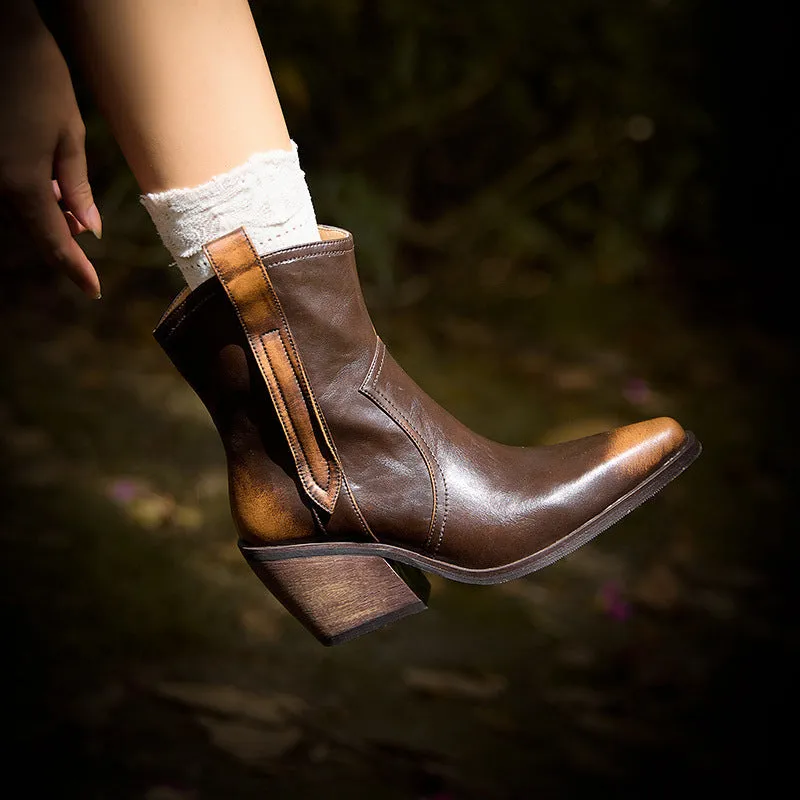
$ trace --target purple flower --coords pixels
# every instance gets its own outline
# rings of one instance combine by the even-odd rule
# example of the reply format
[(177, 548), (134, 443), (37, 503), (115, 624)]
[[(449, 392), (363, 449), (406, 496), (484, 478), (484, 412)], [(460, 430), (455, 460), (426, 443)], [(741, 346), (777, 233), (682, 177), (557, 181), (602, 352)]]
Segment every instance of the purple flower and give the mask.
[(618, 583), (614, 581), (609, 581), (602, 586), (599, 593), (599, 599), (600, 605), (603, 611), (614, 620), (621, 622), (627, 621), (630, 617), (631, 613), (631, 607), (623, 595), (622, 589)]
[(122, 504), (127, 504), (133, 501), (140, 493), (140, 486), (134, 480), (128, 479), (118, 479), (112, 483), (108, 490), (108, 496), (113, 500)]
[(622, 393), (624, 398), (633, 405), (640, 406), (646, 405), (652, 398), (652, 391), (648, 383), (644, 380), (640, 378), (630, 378), (623, 388)]

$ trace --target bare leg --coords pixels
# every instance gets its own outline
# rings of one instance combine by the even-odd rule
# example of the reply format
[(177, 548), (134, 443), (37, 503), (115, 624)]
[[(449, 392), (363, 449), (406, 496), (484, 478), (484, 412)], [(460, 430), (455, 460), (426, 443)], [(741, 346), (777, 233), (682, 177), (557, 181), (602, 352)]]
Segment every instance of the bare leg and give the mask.
[(289, 135), (247, 0), (69, 0), (74, 22), (75, 48), (100, 109), (105, 115), (143, 193), (197, 185), (244, 162), (255, 152), (291, 148)]

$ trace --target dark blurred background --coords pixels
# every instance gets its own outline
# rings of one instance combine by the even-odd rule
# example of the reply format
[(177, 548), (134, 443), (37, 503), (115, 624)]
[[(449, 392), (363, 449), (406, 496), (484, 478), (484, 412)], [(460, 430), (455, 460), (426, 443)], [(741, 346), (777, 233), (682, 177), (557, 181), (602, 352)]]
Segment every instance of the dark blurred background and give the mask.
[(322, 649), (270, 598), (240, 559), (227, 506), (223, 453), (204, 411), (152, 340), (150, 331), (181, 282), (137, 200), (137, 188), (86, 91), (75, 81), (88, 126), (90, 173), (105, 226), (104, 240), (84, 243), (102, 277), (103, 301), (93, 304), (38, 263), (27, 243), (5, 222), (1, 352), (0, 464), (6, 765), (22, 767), (26, 795), (131, 800), (214, 800), (232, 798), (659, 798), (703, 790), (772, 792), (792, 777), (798, 636), (792, 600), (797, 566), (796, 524), (788, 509), (795, 426), (789, 415), (794, 377), (794, 326), (796, 101), (790, 78), (790, 26), (778, 3), (740, 4), (694, 0), (576, 0), (481, 3), (405, 0), (252, 2), (293, 138), (298, 142), (319, 220), (352, 229), (369, 308), (394, 354), (424, 388), (474, 429), (510, 444), (554, 442), (664, 413), (676, 417), (705, 443), (705, 454), (679, 481), (600, 538), (542, 573), (494, 588), (433, 581), (432, 609), (339, 649)]

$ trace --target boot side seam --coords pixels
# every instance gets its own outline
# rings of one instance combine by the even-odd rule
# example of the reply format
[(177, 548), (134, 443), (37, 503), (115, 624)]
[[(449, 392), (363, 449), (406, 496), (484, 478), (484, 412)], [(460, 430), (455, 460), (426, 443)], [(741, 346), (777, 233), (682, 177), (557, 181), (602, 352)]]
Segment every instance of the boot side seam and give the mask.
[[(378, 388), (377, 383), (385, 362), (386, 348), (378, 336), (376, 351), (369, 371), (362, 384), (360, 391), (376, 403), (410, 439), (422, 457), (429, 475), (433, 497), (433, 506), (428, 535), (422, 549), (430, 548), (436, 529), (436, 520), (439, 509), (439, 494), (436, 477), (437, 473), (442, 480), (444, 501), (441, 522), (439, 526), (439, 533), (433, 553), (438, 551), (443, 540), (448, 515), (449, 501), (445, 475), (432, 449), (404, 412), (384, 393)], [(382, 350), (380, 362), (376, 369), (378, 350)]]
[[(374, 390), (376, 394), (391, 406), (402, 421), (394, 420), (403, 429), (403, 421), (410, 428), (412, 441), (416, 435), (424, 446), (434, 463), (444, 486), (444, 506), (442, 522), (436, 544), (432, 551), (433, 556), (437, 553), (442, 544), (448, 513), (448, 493), (445, 475), (438, 460), (430, 447), (419, 432), (412, 424), (408, 418), (389, 397), (375, 387)], [(429, 547), (434, 534), (434, 525), (438, 502), (437, 492), (434, 487), (434, 513), (430, 532), (425, 544), (425, 548)], [(418, 448), (422, 454), (430, 473), (434, 471), (424, 455), (422, 448)], [(435, 476), (431, 473), (432, 485), (435, 487)]]
[(378, 540), (366, 521), (361, 510), (356, 501), (353, 493), (345, 476), (343, 474), (342, 479), (342, 485), (362, 528), (367, 536), (377, 542)]
[[(276, 407), (282, 424), (290, 425), (294, 430), (294, 425), (288, 414), (284, 415), (282, 408), (288, 408), (287, 400), (280, 383), (276, 377), (275, 384), (282, 401), (282, 407)], [(275, 370), (268, 352), (263, 347), (251, 348), (259, 361), (263, 366), (261, 355), (263, 351), (269, 366), (270, 371), (274, 376)], [(327, 491), (331, 483), (330, 467), (327, 460), (323, 458), (326, 470), (326, 482), (320, 485)], [(305, 462), (310, 463), (301, 436), (294, 435)], [(288, 352), (279, 331), (275, 329), (259, 336), (259, 339), (270, 334), (278, 334), (278, 340), (286, 353), (288, 358)], [(314, 484), (307, 485), (303, 473), (297, 472), (307, 489), (311, 491)], [(296, 377), (292, 371), (292, 376), (298, 391), (302, 395), (302, 391)], [(291, 441), (288, 442), (294, 454), (295, 450)], [(267, 388), (271, 390), (269, 382), (267, 382)]]
[[(329, 447), (335, 463), (338, 467), (336, 478), (336, 488), (331, 501), (331, 507), (333, 507), (340, 492), (343, 476), (343, 469), (334, 442), (323, 413), (318, 404), (298, 351), (285, 313), (272, 283), (268, 275), (268, 269), (259, 257), (259, 266), (269, 293), (274, 301), (285, 337), (281, 337), (281, 342), (288, 357), (287, 341), (297, 365), (298, 370), (308, 391), (304, 393), (297, 374), (293, 369), (293, 376), (297, 387), (302, 397), (309, 402), (315, 413), (324, 439)], [(328, 460), (324, 458), (328, 475), (328, 486), (331, 481), (331, 469)], [(303, 258), (299, 257), (278, 262), (278, 264), (289, 263)], [(334, 255), (340, 253), (348, 252), (348, 250), (340, 250), (324, 255)], [(307, 249), (307, 245), (299, 249)]]

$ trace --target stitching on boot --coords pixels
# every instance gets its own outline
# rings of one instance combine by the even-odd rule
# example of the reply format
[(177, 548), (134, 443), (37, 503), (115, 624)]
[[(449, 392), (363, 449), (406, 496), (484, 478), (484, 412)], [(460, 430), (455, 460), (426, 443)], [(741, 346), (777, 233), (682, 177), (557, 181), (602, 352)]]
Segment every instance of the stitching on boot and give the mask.
[[(267, 388), (272, 399), (273, 405), (276, 409), (282, 427), (287, 435), (287, 441), (296, 463), (298, 459), (298, 455), (292, 440), (296, 440), (302, 451), (302, 444), (294, 432), (293, 426), (290, 426), (292, 430), (292, 435), (288, 435), (287, 426), (287, 422), (281, 409), (286, 406), (286, 402), (281, 390), (280, 385), (275, 376), (273, 367), (267, 354), (267, 360), (270, 374), (273, 379), (273, 381), (266, 381)], [(307, 478), (304, 474), (304, 470), (300, 469), (298, 472), (298, 476), (306, 489), (312, 492), (316, 488), (313, 483), (307, 482)], [(251, 348), (256, 358), (263, 368), (264, 366), (260, 353), (261, 348)], [(280, 395), (282, 406), (275, 402), (275, 396), (272, 386), (274, 382)], [(280, 332), (276, 329), (268, 333), (278, 333)], [(303, 451), (303, 458), (305, 461), (305, 454)], [(248, 337), (252, 342), (252, 337)]]
[[(408, 418), (389, 397), (378, 389), (377, 382), (383, 368), (387, 349), (383, 343), (383, 350), (380, 364), (374, 377), (374, 390), (389, 403), (408, 425), (412, 432), (417, 435), (428, 451), (435, 464), (442, 481), (444, 489), (444, 507), (439, 536), (433, 554), (439, 550), (443, 539), (448, 514), (449, 498), (445, 474), (434, 452), (421, 433), (415, 427)], [(431, 528), (425, 547), (429, 546), (433, 531), (433, 525), (438, 504), (438, 492), (435, 485), (435, 478), (431, 473), (434, 498), (434, 514), (432, 519)], [(432, 468), (427, 464), (430, 473)]]
[[(281, 400), (281, 407), (276, 403), (272, 388), (271, 382), (267, 381), (267, 387), (277, 411), (282, 426), (287, 436), (287, 440), (296, 462), (299, 456), (292, 441), (296, 441), (304, 461), (308, 465), (308, 459), (302, 441), (295, 431), (294, 427), (287, 411), (285, 415), (281, 408), (289, 408), (268, 354), (260, 341), (261, 348), (251, 348), (259, 362), (263, 367), (260, 352), (264, 352), (271, 376), (275, 384)], [(298, 475), (305, 488), (313, 495), (322, 487), (315, 483), (309, 465), (308, 472), (312, 475), (310, 480), (305, 469), (298, 469)], [(267, 333), (277, 333), (280, 340), (280, 332), (276, 329)], [(291, 429), (291, 435), (288, 435), (287, 427)], [(328, 492), (324, 490), (323, 494), (328, 498)]]
[[(328, 461), (322, 453), (321, 454), (326, 470), (326, 481), (324, 485), (320, 484), (327, 491), (330, 486), (331, 481), (330, 468)], [(294, 370), (292, 368), (292, 377), (299, 393), (305, 398)], [(282, 337), (279, 335), (278, 339), (286, 355), (287, 360), (291, 367), (291, 362), (289, 358), (289, 354)], [(308, 460), (306, 452), (301, 439), (298, 436), (298, 441), (302, 450), (307, 462)], [(281, 389), (281, 394), (288, 410), (288, 403), (286, 403), (286, 399), (283, 395), (283, 390)], [(267, 351), (267, 359), (269, 355)], [(278, 384), (279, 388), (280, 390), (280, 384)]]
[[(438, 539), (434, 551), (438, 551), (443, 539), (448, 512), (448, 494), (446, 480), (441, 466), (432, 449), (422, 435), (404, 413), (389, 397), (378, 388), (377, 383), (383, 368), (387, 349), (378, 337), (376, 350), (371, 367), (359, 391), (374, 400), (370, 393), (375, 394), (391, 407), (395, 413), (380, 403), (377, 404), (408, 436), (422, 457), (428, 471), (433, 493), (433, 508), (429, 530), (424, 546), (425, 550), (430, 547), (436, 528), (436, 519), (439, 508), (439, 499), (434, 466), (442, 480), (444, 491), (444, 505)], [(380, 365), (374, 370), (378, 351), (382, 348)]]
[[(165, 341), (172, 337), (174, 333), (202, 307), (214, 297), (210, 294), (198, 301), (196, 305), (182, 314), (173, 324), (168, 330), (161, 334)], [(187, 296), (173, 311), (170, 315), (170, 317), (184, 309), (189, 300)]]
[[(306, 257), (308, 253), (305, 254), (297, 255), (290, 258), (275, 262), (267, 263), (260, 259), (262, 268), (268, 270), (280, 266), (292, 263), (296, 261), (301, 260)], [(353, 252), (354, 248), (352, 247), (333, 251), (320, 253), (321, 256), (326, 257), (331, 257), (348, 253)], [(305, 246), (301, 249), (317, 247), (325, 243), (319, 243), (315, 245)]]
[[(380, 342), (382, 351), (380, 363), (371, 380), (372, 384), (371, 389), (377, 395), (390, 405), (401, 419), (397, 419), (388, 409), (383, 408), (384, 412), (408, 435), (423, 458), (431, 480), (433, 499), (433, 508), (429, 530), (424, 546), (425, 550), (429, 547), (434, 533), (438, 503), (438, 492), (432, 466), (425, 451), (434, 457), (427, 443), (396, 404), (377, 387), (377, 382), (383, 368), (387, 349), (384, 343)], [(441, 470), (437, 462), (436, 466)]]
[(343, 479), (343, 486), (353, 509), (366, 535), (373, 540), (378, 541), (377, 537), (373, 533), (365, 519), (356, 501), (352, 491), (346, 479)]
[[(323, 437), (330, 450), (334, 460), (340, 468), (337, 475), (336, 488), (332, 495), (332, 503), (334, 504), (341, 488), (342, 469), (338, 462), (338, 456), (329, 430), (323, 414), (317, 403), (297, 349), (281, 304), (267, 273), (264, 263), (259, 258), (259, 265), (269, 292), (273, 298), (281, 320), (286, 337), (295, 359), (304, 382), (308, 388), (307, 396), (303, 393), (293, 369), (293, 376), (300, 392), (302, 397), (309, 402), (316, 413), (323, 433)], [(330, 485), (330, 466), (326, 457), (320, 451), (328, 472), (328, 482)], [(299, 257), (291, 260), (292, 261), (299, 260)]]
[(439, 467), (444, 487), (445, 498), (444, 507), (443, 518), (437, 543), (433, 551), (433, 555), (437, 554), (443, 541), (448, 516), (449, 506), (449, 495), (447, 487), (445, 472), (443, 471), (437, 461), (437, 466)]
[[(390, 405), (402, 420), (394, 420), (403, 429), (403, 421), (410, 429), (413, 434), (417, 436), (424, 445), (434, 463), (443, 483), (444, 489), (444, 508), (442, 522), (440, 526), (440, 531), (433, 554), (437, 552), (441, 544), (447, 519), (448, 501), (446, 480), (441, 466), (432, 450), (420, 433), (412, 424), (408, 418), (396, 405), (391, 399), (376, 387), (373, 388), (374, 392)], [(435, 478), (431, 475), (434, 495), (434, 513), (428, 538), (424, 546), (429, 548), (434, 532), (434, 526), (438, 500), (435, 484)], [(423, 457), (430, 473), (432, 468), (423, 452)]]
[[(197, 305), (187, 311), (169, 330), (162, 334), (165, 339), (170, 338), (182, 324), (213, 296), (210, 294), (198, 301)], [(306, 254), (268, 264), (264, 263), (264, 256), (260, 256), (256, 255), (263, 269), (270, 269), (274, 267), (292, 263), (303, 258)], [(193, 293), (190, 292), (170, 313), (168, 317), (173, 317), (186, 307)], [(327, 257), (345, 254), (354, 251), (354, 246), (347, 248), (337, 250), (321, 254)], [(321, 247), (328, 242), (319, 242), (292, 249), (296, 252), (303, 250), (311, 250)], [(255, 249), (251, 247), (255, 254)], [(269, 254), (265, 257), (268, 258)]]
[[(317, 415), (323, 429), (323, 437), (333, 456), (336, 460), (335, 450), (320, 410), (316, 403), (310, 385), (306, 376), (284, 312), (273, 286), (267, 275), (263, 262), (259, 258), (259, 263), (267, 288), (275, 303), (285, 335), (305, 383), (308, 387), (308, 394), (304, 393), (300, 385), (283, 338), (279, 332), (279, 338), (283, 347), (290, 365), (293, 378), (303, 400), (310, 403)], [(331, 511), (334, 506), (341, 488), (341, 474), (337, 475), (336, 487), (334, 491), (330, 492), (331, 478), (330, 466), (326, 457), (320, 450), (320, 454), (325, 464), (327, 475), (327, 484), (324, 488), (326, 497), (330, 497)], [(313, 478), (313, 473), (305, 449), (299, 435), (297, 440)], [(276, 379), (284, 404), (286, 401), (283, 392)], [(255, 252), (250, 243), (250, 248)]]

